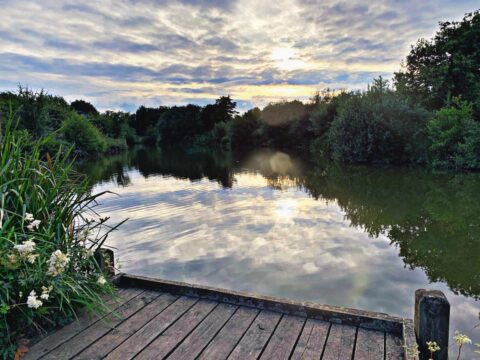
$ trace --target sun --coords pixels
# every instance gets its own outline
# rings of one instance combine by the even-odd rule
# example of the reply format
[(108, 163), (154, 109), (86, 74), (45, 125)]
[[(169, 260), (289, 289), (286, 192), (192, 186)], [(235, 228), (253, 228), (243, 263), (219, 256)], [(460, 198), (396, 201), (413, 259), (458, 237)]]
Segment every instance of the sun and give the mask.
[(290, 220), (294, 218), (297, 215), (298, 211), (298, 204), (296, 200), (295, 199), (287, 198), (289, 199), (284, 199), (280, 200), (275, 203), (275, 214), (277, 218), (277, 219)]
[(289, 71), (294, 70), (305, 67), (305, 63), (299, 57), (296, 50), (292, 48), (277, 48), (272, 51), (271, 56), (272, 60), (274, 61), (275, 65), (278, 69)]

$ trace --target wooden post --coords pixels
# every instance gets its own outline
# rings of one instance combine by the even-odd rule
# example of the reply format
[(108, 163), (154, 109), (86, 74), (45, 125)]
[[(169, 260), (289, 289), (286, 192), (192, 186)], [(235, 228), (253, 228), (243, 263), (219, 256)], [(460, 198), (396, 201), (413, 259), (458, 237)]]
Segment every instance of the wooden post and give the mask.
[(437, 360), (448, 360), (449, 327), (450, 305), (446, 297), (441, 291), (420, 289), (415, 292), (415, 307), (414, 324), (419, 346), (421, 360), (428, 360), (430, 354), (426, 343), (429, 341), (435, 341), (441, 349), (433, 356)]
[(114, 260), (114, 254), (113, 250), (105, 248), (100, 248), (102, 249), (97, 250), (94, 255), (97, 262), (101, 270), (105, 272), (109, 275), (111, 276), (115, 275)]

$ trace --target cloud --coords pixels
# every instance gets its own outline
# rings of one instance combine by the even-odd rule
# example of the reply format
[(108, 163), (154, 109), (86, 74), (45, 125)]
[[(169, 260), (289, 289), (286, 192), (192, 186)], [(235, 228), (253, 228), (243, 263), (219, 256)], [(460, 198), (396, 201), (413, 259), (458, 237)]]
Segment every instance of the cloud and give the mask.
[(421, 37), (432, 37), (440, 20), (457, 20), (478, 6), (475, 1), (465, 0), (455, 2), (440, 0), (413, 1), (383, 0), (368, 4), (359, 0), (346, 1), (324, 0), (282, 0), (263, 2), (256, 0), (223, 1), (193, 0), (127, 0), (119, 3), (112, 0), (83, 4), (70, 0), (60, 3), (52, 0), (38, 1), (23, 1), (3, 0), (0, 18), (0, 90), (12, 90), (12, 84), (33, 84), (70, 99), (74, 97), (89, 97), (101, 110), (111, 106), (130, 108), (134, 105), (161, 99), (162, 104), (214, 101), (215, 96), (228, 93), (237, 96), (237, 100), (261, 106), (276, 99), (307, 98), (323, 87), (362, 89), (376, 75), (391, 76), (407, 53), (411, 44)]

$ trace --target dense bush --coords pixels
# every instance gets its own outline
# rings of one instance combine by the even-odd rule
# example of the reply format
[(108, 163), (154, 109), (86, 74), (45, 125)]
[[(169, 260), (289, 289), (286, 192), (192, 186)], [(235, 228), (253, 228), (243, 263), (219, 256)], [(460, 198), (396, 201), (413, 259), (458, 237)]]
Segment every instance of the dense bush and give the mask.
[(232, 149), (241, 149), (258, 146), (261, 141), (259, 134), (259, 130), (262, 124), (261, 119), (261, 110), (258, 108), (253, 108), (241, 116), (237, 115), (230, 123), (230, 138)]
[(32, 335), (38, 331), (43, 331), (71, 319), (81, 306), (98, 313), (108, 311), (102, 299), (102, 294), (113, 294), (113, 288), (109, 285), (92, 255), (105, 239), (106, 235), (99, 238), (95, 234), (105, 226), (104, 220), (86, 219), (92, 216), (91, 206), (97, 197), (89, 194), (87, 182), (73, 175), (67, 153), (60, 153), (43, 163), (41, 149), (44, 141), (33, 141), (25, 131), (13, 132), (8, 123), (0, 137), (0, 340), (1, 358), (12, 358), (19, 338)]
[(103, 152), (107, 149), (107, 144), (104, 138), (98, 129), (86, 118), (75, 113), (71, 113), (62, 125), (61, 131), (66, 141), (74, 145), (78, 151), (83, 151), (89, 154), (97, 154)]
[(421, 39), (412, 47), (410, 54), (406, 57), (402, 71), (395, 74), (397, 89), (416, 102), (420, 102), (434, 110), (448, 105), (453, 97), (459, 97), (474, 104), (475, 119), (480, 120), (480, 52), (478, 46), (480, 39), (480, 11), (466, 14), (460, 22), (454, 21), (440, 22), (440, 28), (432, 40)]
[(428, 124), (428, 134), (431, 141), (430, 150), (432, 164), (434, 167), (476, 169), (480, 168), (480, 123), (473, 120), (473, 111), (471, 103), (455, 100), (455, 105), (450, 107), (443, 108), (436, 112), (434, 117)]
[(353, 96), (342, 106), (338, 115), (333, 122), (329, 131), (329, 140), (333, 158), (349, 162), (378, 163), (413, 163), (426, 161), (426, 141), (425, 128), (428, 117), (428, 113), (421, 108), (412, 106), (404, 99), (400, 97), (387, 87), (387, 83), (380, 78), (375, 81), (371, 88), (367, 92)]

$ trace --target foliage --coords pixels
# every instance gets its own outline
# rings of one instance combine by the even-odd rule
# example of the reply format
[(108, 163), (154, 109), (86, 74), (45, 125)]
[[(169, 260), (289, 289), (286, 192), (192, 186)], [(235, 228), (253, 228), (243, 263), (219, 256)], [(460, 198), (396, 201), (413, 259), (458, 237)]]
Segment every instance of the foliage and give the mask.
[[(43, 141), (32, 141), (31, 136), (24, 132), (14, 131), (9, 120), (0, 136), (0, 316), (0, 339), (1, 357), (6, 358), (11, 356), (20, 337), (29, 336), (62, 323), (72, 318), (81, 306), (100, 315), (108, 310), (102, 299), (102, 294), (113, 294), (113, 288), (107, 283), (92, 254), (104, 242), (108, 232), (104, 219), (86, 219), (92, 214), (92, 207), (99, 195), (91, 195), (88, 191), (87, 182), (72, 173), (72, 163), (68, 161), (69, 152), (59, 151), (53, 158), (47, 157), (47, 162), (41, 161)], [(97, 236), (99, 229), (103, 236)]]
[(79, 99), (81, 100), (76, 100), (74, 101), (70, 104), (71, 108), (75, 110), (78, 113), (82, 115), (88, 115), (92, 116), (99, 115), (99, 113), (97, 109), (90, 103), (86, 101)]
[(476, 11), (465, 15), (461, 22), (440, 22), (440, 29), (432, 40), (420, 39), (412, 48), (410, 54), (406, 57), (404, 68), (399, 72), (395, 74), (395, 82), (398, 89), (414, 100), (422, 103), (432, 109), (438, 109), (444, 106), (449, 106), (452, 98), (461, 96), (463, 100), (474, 102), (475, 118), (480, 119), (480, 71), (478, 65), (480, 61), (480, 50), (478, 46), (480, 39), (480, 12)]
[(333, 121), (328, 135), (333, 158), (349, 162), (376, 163), (408, 163), (425, 162), (426, 143), (424, 131), (428, 116), (427, 112), (421, 108), (412, 106), (388, 87), (388, 83), (381, 78), (374, 80), (373, 84), (367, 92), (354, 95), (341, 107), (338, 117)]
[(100, 116), (95, 116), (91, 118), (93, 124), (105, 135), (109, 137), (117, 139), (120, 138), (124, 138), (129, 131), (129, 127), (128, 123), (129, 119), (129, 113), (111, 111), (107, 111)]
[(261, 117), (261, 110), (258, 108), (253, 108), (241, 116), (238, 115), (233, 118), (230, 125), (230, 135), (231, 147), (234, 149), (242, 149), (256, 146), (260, 143), (259, 130), (262, 124), (260, 119)]
[(19, 117), (20, 121), (19, 127), (26, 130), (35, 138), (45, 137), (58, 128), (65, 117), (71, 110), (66, 102), (63, 98), (49, 95), (42, 90), (37, 92), (20, 86), (17, 94), (8, 92), (0, 93), (0, 115), (6, 116), (11, 108), (15, 114)]
[[(19, 87), (18, 93), (6, 92), (0, 93), (0, 118), (7, 116), (10, 110), (19, 118), (18, 128), (26, 130), (34, 139), (47, 139), (42, 145), (44, 150), (50, 153), (55, 153), (63, 144), (74, 144), (74, 150), (77, 155), (97, 154), (106, 151), (118, 151), (126, 148), (126, 138), (130, 139), (132, 143), (136, 140), (129, 125), (130, 117), (129, 113), (107, 111), (101, 115), (88, 101), (76, 100), (69, 105), (63, 98), (50, 95), (41, 90), (36, 92), (27, 88)], [(61, 129), (63, 125), (68, 125), (67, 128)], [(78, 138), (76, 131), (80, 131)], [(88, 119), (88, 122), (81, 119)], [(81, 127), (85, 125), (85, 130)], [(87, 136), (92, 136), (91, 140)]]
[(75, 146), (75, 148), (80, 149), (88, 154), (97, 154), (103, 152), (107, 149), (106, 141), (100, 132), (89, 120), (82, 116), (72, 112), (62, 125), (61, 131), (66, 141), (67, 141)]
[(472, 105), (467, 102), (454, 99), (454, 106), (450, 107), (445, 107), (437, 111), (428, 124), (428, 132), (431, 142), (430, 149), (432, 166), (446, 168), (455, 168), (476, 169), (480, 168), (480, 123), (473, 120), (473, 112)]
[(196, 105), (188, 105), (186, 106), (175, 106), (162, 113), (158, 125), (158, 132), (162, 143), (169, 144), (177, 144), (186, 138), (190, 138), (198, 133), (196, 124), (200, 121), (201, 107)]

